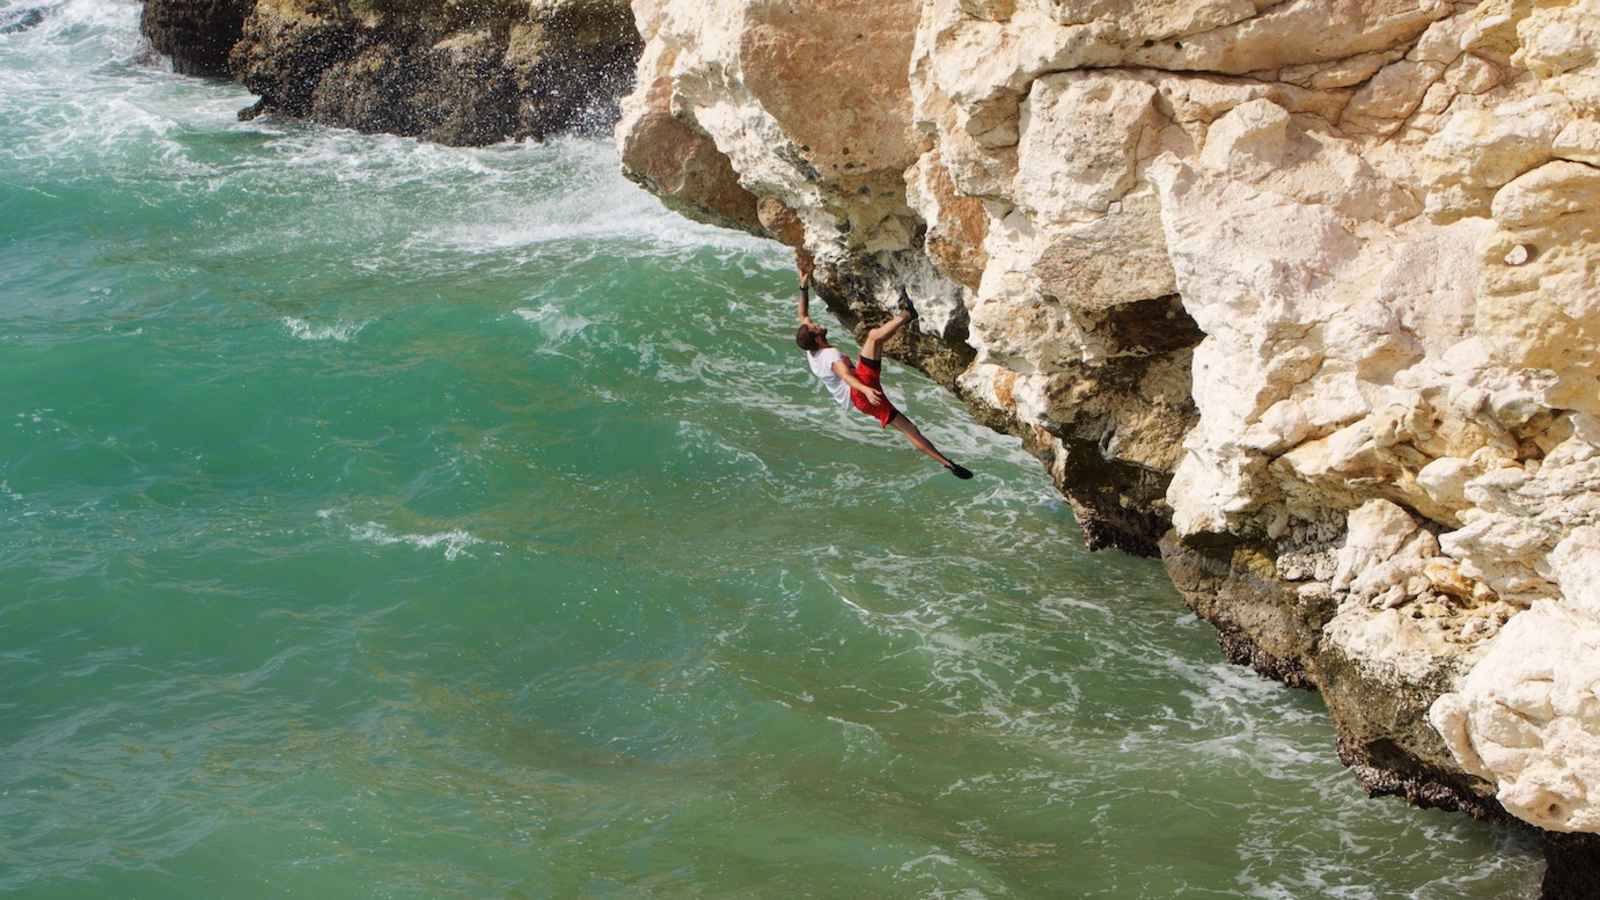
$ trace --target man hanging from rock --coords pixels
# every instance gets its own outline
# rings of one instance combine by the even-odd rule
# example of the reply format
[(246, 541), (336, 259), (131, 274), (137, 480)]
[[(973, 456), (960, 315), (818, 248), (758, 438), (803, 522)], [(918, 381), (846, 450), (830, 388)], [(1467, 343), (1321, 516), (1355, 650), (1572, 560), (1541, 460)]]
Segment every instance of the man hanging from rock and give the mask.
[(881, 346), (907, 324), (916, 318), (917, 314), (904, 288), (900, 290), (899, 312), (890, 321), (870, 331), (862, 347), (859, 361), (853, 368), (847, 357), (828, 342), (828, 328), (816, 324), (809, 316), (809, 292), (812, 276), (812, 266), (809, 259), (801, 257), (796, 344), (807, 353), (810, 369), (825, 385), (837, 403), (846, 408), (852, 407), (877, 420), (883, 428), (892, 426), (904, 434), (914, 446), (960, 479), (972, 479), (972, 472), (944, 456), (920, 431), (915, 424), (893, 406), (881, 391)]

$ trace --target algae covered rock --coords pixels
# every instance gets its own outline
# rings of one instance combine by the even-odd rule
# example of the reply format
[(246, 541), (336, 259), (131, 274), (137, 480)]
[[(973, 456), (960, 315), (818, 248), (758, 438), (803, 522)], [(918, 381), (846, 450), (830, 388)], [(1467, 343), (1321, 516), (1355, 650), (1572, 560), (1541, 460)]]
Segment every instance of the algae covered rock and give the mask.
[(499, 2), (325, 3), (318, 0), (258, 0), (231, 55), (234, 76), (263, 99), (249, 114), (280, 113), (365, 131), (412, 135), (447, 144), (474, 145), (510, 138), (540, 138), (559, 131), (602, 128), (615, 117), (615, 98), (629, 86), (640, 45), (625, 5), (615, 2)]
[(155, 50), (171, 57), (175, 71), (186, 74), (210, 76), (225, 76), (229, 74), (228, 63), (231, 50), (242, 34), (244, 22), (255, 0), (146, 0), (141, 19), (141, 30)]
[(142, 27), (155, 50), (170, 55), (178, 72), (234, 77), (261, 98), (241, 116), (247, 118), (266, 113), (304, 118), (329, 125), (418, 137), (451, 145), (479, 145), (507, 139), (540, 138), (560, 131), (601, 131), (617, 118), (617, 98), (629, 89), (641, 44), (626, 3), (615, 0), (409, 0), (147, 0)]

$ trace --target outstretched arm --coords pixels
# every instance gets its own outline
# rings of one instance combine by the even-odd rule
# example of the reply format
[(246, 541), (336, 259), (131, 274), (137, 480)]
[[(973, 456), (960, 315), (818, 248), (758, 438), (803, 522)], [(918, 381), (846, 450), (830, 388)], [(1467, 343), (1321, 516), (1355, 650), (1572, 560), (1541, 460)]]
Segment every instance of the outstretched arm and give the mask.
[(797, 254), (797, 259), (799, 274), (798, 320), (801, 324), (809, 325), (813, 323), (809, 315), (809, 291), (812, 281), (813, 267), (807, 259)]
[(861, 392), (871, 404), (875, 406), (883, 402), (883, 397), (880, 391), (865, 384), (858, 379), (843, 360), (836, 360), (832, 366), (832, 370), (848, 385), (855, 390)]

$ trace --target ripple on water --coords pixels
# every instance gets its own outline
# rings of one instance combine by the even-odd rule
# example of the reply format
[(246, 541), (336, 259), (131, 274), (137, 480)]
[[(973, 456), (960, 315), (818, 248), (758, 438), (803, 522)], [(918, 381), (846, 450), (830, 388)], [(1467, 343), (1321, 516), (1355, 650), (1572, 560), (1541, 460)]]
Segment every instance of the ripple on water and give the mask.
[(367, 321), (350, 322), (338, 321), (330, 323), (313, 323), (301, 318), (285, 317), (281, 321), (291, 336), (298, 340), (311, 341), (334, 341), (340, 343), (348, 343), (356, 338), (371, 322)]

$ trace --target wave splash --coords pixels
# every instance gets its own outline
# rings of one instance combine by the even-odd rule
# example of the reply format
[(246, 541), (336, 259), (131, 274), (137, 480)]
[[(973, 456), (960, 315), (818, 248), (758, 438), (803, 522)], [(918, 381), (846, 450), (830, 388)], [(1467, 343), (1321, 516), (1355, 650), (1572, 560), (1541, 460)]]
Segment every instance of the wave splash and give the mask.
[(295, 339), (307, 341), (334, 341), (340, 343), (350, 343), (370, 323), (366, 321), (358, 322), (337, 321), (331, 324), (318, 325), (301, 318), (291, 317), (284, 317), (282, 323)]
[(430, 550), (442, 546), (446, 561), (454, 561), (464, 555), (471, 559), (471, 554), (466, 552), (468, 548), (489, 543), (463, 529), (458, 529), (428, 534), (397, 534), (378, 523), (369, 521), (360, 525), (349, 526), (352, 537), (359, 542), (370, 543), (380, 546), (408, 545), (420, 550)]

